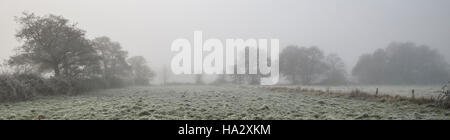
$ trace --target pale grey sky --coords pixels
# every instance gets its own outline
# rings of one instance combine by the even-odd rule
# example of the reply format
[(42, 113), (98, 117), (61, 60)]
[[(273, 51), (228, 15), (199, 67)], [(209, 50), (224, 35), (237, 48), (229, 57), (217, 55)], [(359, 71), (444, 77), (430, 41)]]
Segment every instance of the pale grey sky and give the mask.
[(20, 44), (14, 38), (15, 31), (18, 27), (13, 19), (24, 11), (33, 12), (39, 15), (50, 14), (61, 15), (75, 22), (79, 23), (79, 27), (86, 30), (89, 38), (105, 35), (120, 43), (132, 55), (143, 55), (148, 59), (156, 71), (160, 71), (160, 65), (169, 62), (171, 57), (170, 46), (173, 40), (181, 37), (192, 39), (194, 30), (202, 30), (205, 38), (216, 38), (220, 39), (235, 38), (278, 38), (282, 46), (293, 44), (308, 46), (316, 45), (328, 53), (338, 53), (347, 63), (350, 68), (356, 63), (358, 57), (363, 53), (368, 53), (378, 48), (383, 48), (393, 41), (403, 42), (410, 41), (420, 44), (425, 44), (440, 50), (444, 53), (450, 52), (450, 0), (444, 0), (219, 0), (63, 0), (0, 0), (0, 59), (5, 59), (13, 54), (12, 49)]

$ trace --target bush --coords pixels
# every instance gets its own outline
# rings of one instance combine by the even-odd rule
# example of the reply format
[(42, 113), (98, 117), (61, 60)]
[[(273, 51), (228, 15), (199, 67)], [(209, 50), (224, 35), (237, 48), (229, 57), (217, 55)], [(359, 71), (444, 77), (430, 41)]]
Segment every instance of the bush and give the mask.
[[(106, 79), (99, 77), (79, 79), (71, 79), (60, 77), (53, 77), (48, 79), (44, 78), (37, 74), (27, 73), (17, 73), (15, 74), (0, 74), (0, 102), (17, 101), (21, 101), (30, 99), (38, 95), (48, 96), (57, 95), (73, 95), (94, 90), (98, 89), (115, 88), (119, 88), (133, 85), (136, 82), (130, 78), (119, 78), (117, 77)], [(137, 81), (143, 83), (145, 81)]]
[(79, 93), (86, 92), (98, 89), (105, 89), (109, 87), (109, 84), (105, 79), (101, 78), (88, 78), (84, 79), (79, 79), (72, 81), (73, 89), (75, 89), (75, 93)]
[(70, 95), (74, 94), (73, 86), (71, 81), (67, 79), (58, 77), (53, 77), (48, 80), (48, 86), (53, 90), (53, 94), (60, 95)]
[(108, 81), (108, 88), (120, 88), (128, 86), (134, 85), (134, 80), (129, 78), (112, 77), (108, 78), (105, 80)]
[(134, 81), (135, 85), (146, 86), (148, 86), (150, 84), (150, 80), (145, 78), (136, 78)]
[(26, 73), (22, 74), (15, 74), (12, 76), (16, 79), (20, 81), (32, 90), (33, 94), (46, 95), (51, 95), (55, 94), (53, 90), (49, 85), (47, 80), (36, 74)]
[(13, 101), (20, 101), (29, 99), (35, 96), (34, 92), (32, 87), (15, 77), (15, 76), (7, 74), (4, 74), (0, 75), (0, 102)]

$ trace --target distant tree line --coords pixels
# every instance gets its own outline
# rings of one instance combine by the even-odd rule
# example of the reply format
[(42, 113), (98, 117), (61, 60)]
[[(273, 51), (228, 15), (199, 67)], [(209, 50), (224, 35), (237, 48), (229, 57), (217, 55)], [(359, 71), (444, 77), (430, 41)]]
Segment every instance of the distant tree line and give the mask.
[[(450, 80), (450, 66), (444, 57), (438, 51), (426, 46), (419, 46), (413, 43), (399, 43), (393, 42), (385, 49), (379, 49), (371, 54), (365, 54), (361, 56), (352, 71), (352, 75), (357, 79), (351, 83), (365, 84), (394, 85), (410, 85), (415, 84), (419, 85), (428, 84), (441, 84)], [(312, 84), (329, 85), (340, 85), (349, 83), (350, 81), (346, 71), (346, 66), (340, 57), (334, 53), (327, 56), (321, 50), (316, 47), (308, 47), (288, 46), (280, 53), (280, 72), (293, 84), (297, 84), (308, 85)]]
[(427, 46), (419, 46), (413, 43), (391, 43), (386, 49), (379, 49), (374, 52), (375, 53), (362, 55), (353, 70), (352, 74), (357, 77), (359, 82), (366, 84), (441, 84), (450, 80), (450, 71), (448, 62), (445, 59), (437, 50), (432, 49)]
[[(21, 16), (16, 18), (16, 22), (21, 26), (17, 32), (16, 37), (23, 44), (16, 49), (17, 54), (11, 57), (8, 62), (9, 66), (27, 70), (21, 70), (22, 73), (18, 73), (18, 69), (13, 75), (1, 74), (0, 88), (3, 90), (0, 94), (0, 100), (17, 98), (12, 96), (18, 95), (19, 88), (33, 90), (33, 95), (37, 89), (32, 89), (33, 84), (40, 88), (48, 87), (44, 94), (51, 94), (48, 92), (54, 92), (54, 94), (64, 94), (77, 93), (95, 89), (127, 86), (134, 85), (148, 85), (154, 76), (152, 70), (148, 67), (147, 62), (143, 56), (137, 56), (128, 58), (128, 52), (122, 49), (121, 45), (117, 42), (112, 41), (107, 37), (99, 37), (92, 40), (87, 39), (85, 35), (86, 31), (79, 28), (73, 23), (61, 16), (52, 15), (42, 16), (38, 16), (34, 14), (25, 13)], [(14, 84), (8, 83), (8, 80), (17, 82)], [(36, 83), (26, 83), (33, 79)], [(24, 85), (26, 88), (19, 86)]]
[[(337, 54), (333, 54), (325, 55), (324, 52), (317, 47), (309, 47), (288, 46), (281, 52), (279, 60), (280, 66), (280, 71), (283, 76), (293, 84), (299, 84), (308, 85), (312, 84), (335, 85), (342, 85), (348, 83), (347, 77), (346, 67), (343, 61)], [(243, 52), (239, 53), (245, 53), (245, 61), (243, 62), (246, 68), (245, 74), (237, 74), (237, 63), (233, 66), (229, 67), (229, 69), (234, 69), (235, 73), (227, 76), (223, 75), (219, 75), (214, 83), (226, 83), (241, 84), (258, 85), (261, 83), (260, 78), (266, 76), (259, 73), (255, 74), (248, 74), (250, 69), (249, 60), (249, 50), (248, 48)], [(270, 58), (266, 61), (270, 65), (271, 61)], [(257, 55), (257, 60), (259, 60), (259, 49)], [(256, 63), (259, 65), (259, 62)]]
[[(351, 75), (347, 74), (346, 66), (343, 60), (336, 54), (326, 54), (317, 47), (301, 47), (293, 45), (285, 47), (280, 54), (280, 72), (288, 82), (294, 85), (335, 85), (358, 84), (396, 85), (414, 85), (441, 84), (450, 81), (450, 66), (444, 57), (438, 51), (426, 46), (419, 46), (412, 43), (397, 43), (393, 42), (384, 49), (379, 49), (371, 54), (365, 54), (360, 57), (356, 65), (353, 69)], [(260, 77), (265, 76), (259, 74), (236, 74), (227, 76), (219, 76), (214, 83), (226, 83), (258, 85)], [(248, 51), (246, 51), (246, 65), (248, 73)], [(230, 68), (236, 69), (236, 65)]]

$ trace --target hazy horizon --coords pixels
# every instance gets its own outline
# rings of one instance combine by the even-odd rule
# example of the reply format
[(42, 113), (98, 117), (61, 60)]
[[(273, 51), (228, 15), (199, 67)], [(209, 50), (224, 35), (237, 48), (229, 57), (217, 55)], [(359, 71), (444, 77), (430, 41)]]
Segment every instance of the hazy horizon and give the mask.
[(278, 38), (282, 47), (289, 45), (308, 46), (317, 46), (327, 53), (338, 53), (346, 63), (348, 71), (354, 66), (359, 56), (366, 53), (370, 53), (377, 49), (386, 47), (390, 42), (413, 42), (419, 45), (426, 45), (438, 50), (449, 60), (445, 53), (450, 51), (450, 19), (450, 0), (436, 0), (432, 1), (420, 0), (282, 0), (275, 1), (269, 0), (230, 0), (226, 1), (210, 0), (195, 0), (191, 1), (177, 0), (166, 0), (162, 1), (150, 0), (43, 0), (36, 1), (25, 0), (0, 0), (0, 60), (6, 59), (14, 53), (13, 49), (21, 44), (13, 37), (19, 26), (14, 20), (14, 16), (20, 16), (23, 11), (31, 12), (41, 15), (54, 14), (63, 16), (74, 22), (78, 23), (78, 27), (87, 31), (87, 37), (91, 39), (101, 36), (108, 36), (113, 40), (121, 43), (123, 48), (128, 51), (130, 56), (141, 55), (147, 58), (152, 68), (159, 73), (162, 65), (168, 64), (171, 58), (170, 46), (173, 40), (180, 38), (186, 38), (192, 40), (194, 30), (202, 30), (205, 38), (217, 38), (222, 40), (230, 38)]

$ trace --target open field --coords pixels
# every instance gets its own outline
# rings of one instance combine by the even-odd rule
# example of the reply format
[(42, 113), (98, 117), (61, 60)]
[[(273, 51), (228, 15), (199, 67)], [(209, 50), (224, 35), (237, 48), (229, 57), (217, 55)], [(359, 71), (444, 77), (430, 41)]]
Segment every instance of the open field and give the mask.
[(442, 89), (442, 85), (426, 86), (422, 85), (412, 86), (414, 85), (402, 86), (395, 86), (381, 85), (377, 86), (373, 85), (362, 85), (360, 86), (353, 85), (349, 86), (282, 86), (285, 87), (292, 88), (297, 87), (301, 87), (301, 88), (318, 90), (335, 92), (348, 93), (352, 91), (357, 90), (371, 94), (375, 94), (378, 87), (379, 93), (379, 95), (390, 95), (395, 96), (397, 95), (405, 97), (411, 97), (412, 95), (412, 90), (416, 91), (415, 92), (414, 96), (417, 97), (422, 97), (427, 98), (436, 97), (441, 93)]
[(171, 120), (175, 119), (200, 120), (233, 120), (274, 119), (278, 120), (331, 119), (444, 119), (450, 120), (450, 111), (425, 104), (421, 105), (404, 102), (383, 102), (334, 96), (323, 94), (293, 93), (274, 91), (258, 87), (244, 86), (157, 86), (153, 87), (136, 87), (121, 89), (104, 90), (76, 96), (43, 97), (30, 101), (0, 104), (0, 119), (70, 119), (82, 119), (133, 120)]

